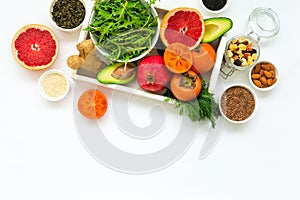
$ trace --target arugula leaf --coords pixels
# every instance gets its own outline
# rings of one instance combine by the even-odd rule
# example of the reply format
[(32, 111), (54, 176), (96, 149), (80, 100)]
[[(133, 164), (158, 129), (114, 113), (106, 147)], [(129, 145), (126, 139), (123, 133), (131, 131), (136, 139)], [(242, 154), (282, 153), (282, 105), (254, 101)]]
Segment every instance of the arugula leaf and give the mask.
[(95, 0), (93, 21), (84, 30), (88, 31), (97, 38), (97, 45), (98, 45), (105, 50), (111, 53), (110, 58), (115, 60), (119, 59), (123, 60), (132, 58), (138, 56), (146, 50), (150, 48), (151, 44), (151, 40), (157, 30), (158, 21), (157, 17), (153, 17), (149, 10), (151, 5), (155, 3), (155, 0), (151, 0), (145, 5), (142, 4), (140, 0), (107, 0), (99, 1)]

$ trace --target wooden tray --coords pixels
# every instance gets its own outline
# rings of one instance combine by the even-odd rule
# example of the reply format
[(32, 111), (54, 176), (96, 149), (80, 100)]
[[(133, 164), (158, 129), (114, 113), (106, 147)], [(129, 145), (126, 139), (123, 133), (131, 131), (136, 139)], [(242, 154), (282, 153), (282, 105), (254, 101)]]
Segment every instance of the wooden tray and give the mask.
[[(96, 77), (97, 73), (101, 68), (106, 66), (107, 64), (104, 57), (97, 52), (93, 52), (93, 56), (99, 59), (100, 65), (97, 59), (97, 67), (92, 69), (82, 66), (78, 69), (73, 71), (72, 76), (73, 79), (76, 80), (94, 84), (98, 85), (102, 87), (111, 89), (127, 93), (136, 95), (150, 99), (161, 101), (165, 101), (166, 97), (161, 95), (148, 92), (141, 89), (140, 88), (136, 80), (130, 83), (125, 85), (111, 84), (103, 84), (97, 81)], [(211, 71), (211, 73), (206, 74), (205, 78), (209, 85), (209, 92), (214, 93), (218, 78), (221, 64), (222, 62), (223, 56), (225, 49), (227, 38), (226, 34), (211, 44), (216, 48), (216, 61), (215, 65)], [(89, 38), (89, 33), (83, 29), (88, 26), (93, 8), (93, 1), (91, 1), (86, 3), (87, 13), (90, 13), (85, 19), (82, 26), (78, 40), (78, 43), (84, 40)], [(168, 10), (168, 9), (155, 6), (155, 8), (161, 21), (162, 18)], [(173, 101), (168, 101), (171, 103)]]

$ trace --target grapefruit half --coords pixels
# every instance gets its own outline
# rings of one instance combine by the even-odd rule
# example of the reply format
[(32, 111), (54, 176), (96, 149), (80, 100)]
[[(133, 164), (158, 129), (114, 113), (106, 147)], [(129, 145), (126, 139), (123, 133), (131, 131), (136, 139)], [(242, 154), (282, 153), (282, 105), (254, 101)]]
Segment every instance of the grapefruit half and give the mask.
[(204, 35), (205, 26), (203, 17), (201, 13), (197, 9), (193, 8), (185, 7), (179, 7), (171, 10), (167, 12), (167, 14), (163, 17), (160, 28), (160, 36), (161, 40), (166, 47), (172, 43), (182, 43), (188, 46), (191, 50), (197, 47), (200, 43)]
[(18, 64), (23, 67), (30, 70), (39, 70), (47, 68), (53, 65), (57, 57), (58, 53), (58, 41), (56, 36), (52, 30), (48, 27), (40, 24), (28, 24), (23, 27), (16, 32), (12, 40), (11, 46), (13, 55)]

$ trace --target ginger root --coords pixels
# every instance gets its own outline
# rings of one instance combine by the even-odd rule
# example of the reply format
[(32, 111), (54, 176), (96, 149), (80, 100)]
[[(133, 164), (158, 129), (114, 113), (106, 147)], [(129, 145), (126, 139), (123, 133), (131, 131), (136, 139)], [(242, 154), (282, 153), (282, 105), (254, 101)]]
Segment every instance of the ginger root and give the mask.
[(91, 39), (87, 39), (85, 40), (84, 40), (76, 45), (77, 49), (79, 52), (79, 56), (84, 59), (85, 59), (88, 54), (93, 50), (95, 46), (92, 40)]
[(67, 60), (67, 64), (71, 69), (76, 70), (83, 64), (85, 60), (88, 55), (95, 47), (95, 46), (92, 40), (91, 39), (87, 39), (80, 42), (76, 45), (78, 52), (79, 50), (79, 55), (73, 55), (69, 56)]

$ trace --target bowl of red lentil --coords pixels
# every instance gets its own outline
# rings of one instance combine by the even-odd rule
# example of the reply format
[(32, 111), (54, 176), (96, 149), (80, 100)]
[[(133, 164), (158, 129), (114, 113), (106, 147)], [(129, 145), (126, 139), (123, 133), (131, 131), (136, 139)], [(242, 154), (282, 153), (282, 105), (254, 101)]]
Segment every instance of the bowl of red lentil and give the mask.
[(40, 77), (38, 83), (38, 88), (41, 95), (43, 97), (47, 100), (52, 101), (59, 101), (63, 99), (67, 96), (68, 93), (70, 88), (70, 84), (68, 79), (64, 72), (60, 70), (54, 69), (44, 72)]
[(222, 94), (219, 100), (219, 103), (220, 111), (223, 117), (228, 121), (237, 124), (241, 124), (247, 122), (254, 117), (255, 114), (257, 110), (258, 104), (257, 106), (258, 102), (257, 97), (253, 90), (247, 86), (243, 84), (236, 84), (228, 87)]

